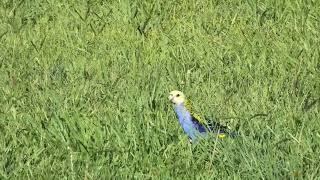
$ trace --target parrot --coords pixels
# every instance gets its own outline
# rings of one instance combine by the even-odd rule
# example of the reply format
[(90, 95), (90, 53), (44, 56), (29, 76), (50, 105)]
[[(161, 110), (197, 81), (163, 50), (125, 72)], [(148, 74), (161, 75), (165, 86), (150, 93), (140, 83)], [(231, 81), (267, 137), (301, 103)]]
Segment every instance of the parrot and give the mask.
[(190, 100), (187, 99), (183, 92), (176, 90), (170, 92), (168, 97), (169, 101), (173, 104), (173, 108), (181, 127), (188, 136), (191, 143), (196, 142), (197, 138), (200, 137), (204, 137), (208, 132), (212, 132), (217, 134), (218, 139), (223, 139), (227, 136), (233, 137), (235, 136), (235, 132), (231, 132), (231, 131), (228, 127), (224, 126), (217, 122), (211, 121), (209, 121), (200, 115), (196, 113)]

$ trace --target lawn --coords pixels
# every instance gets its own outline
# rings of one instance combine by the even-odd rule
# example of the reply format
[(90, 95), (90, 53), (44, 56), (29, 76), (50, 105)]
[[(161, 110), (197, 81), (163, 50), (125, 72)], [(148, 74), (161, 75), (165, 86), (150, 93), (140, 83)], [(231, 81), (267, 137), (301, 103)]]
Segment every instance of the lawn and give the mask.
[[(317, 179), (320, 175), (320, 1), (305, 0), (279, 1), (274, 0), (252, 1), (237, 0), (189, 1), (136, 1), (130, 0), (108, 1), (99, 0), (62, 1), (48, 0), (44, 1), (2, 0), (0, 6), (0, 179), (199, 179)], [(183, 91), (203, 115), (212, 116), (218, 121), (239, 132), (240, 136), (234, 139), (217, 140), (213, 137), (192, 146), (180, 127), (167, 97), (169, 92), (177, 89)]]

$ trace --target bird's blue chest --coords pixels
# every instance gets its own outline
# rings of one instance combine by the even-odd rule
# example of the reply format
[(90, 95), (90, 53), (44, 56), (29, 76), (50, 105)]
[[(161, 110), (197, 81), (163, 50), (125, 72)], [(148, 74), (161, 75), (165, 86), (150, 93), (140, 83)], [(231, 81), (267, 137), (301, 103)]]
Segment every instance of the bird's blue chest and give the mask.
[(180, 124), (183, 129), (188, 136), (193, 140), (196, 138), (197, 133), (199, 134), (198, 130), (197, 132), (196, 124), (192, 121), (192, 117), (191, 115), (183, 105), (176, 105), (174, 108), (174, 110), (176, 114)]
[(184, 106), (180, 105), (176, 105), (178, 106), (175, 106), (174, 110), (178, 118), (178, 119), (181, 124), (181, 125), (186, 124), (192, 125), (191, 114), (186, 110)]

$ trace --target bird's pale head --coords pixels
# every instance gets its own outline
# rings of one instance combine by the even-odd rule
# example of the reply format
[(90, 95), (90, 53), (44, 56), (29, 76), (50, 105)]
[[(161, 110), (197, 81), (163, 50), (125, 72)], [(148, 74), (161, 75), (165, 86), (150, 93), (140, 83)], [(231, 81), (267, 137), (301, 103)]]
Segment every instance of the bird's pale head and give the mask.
[(185, 101), (185, 94), (184, 96), (183, 92), (175, 90), (176, 91), (171, 91), (169, 94), (168, 99), (169, 97), (169, 101), (170, 101), (175, 105), (179, 105)]

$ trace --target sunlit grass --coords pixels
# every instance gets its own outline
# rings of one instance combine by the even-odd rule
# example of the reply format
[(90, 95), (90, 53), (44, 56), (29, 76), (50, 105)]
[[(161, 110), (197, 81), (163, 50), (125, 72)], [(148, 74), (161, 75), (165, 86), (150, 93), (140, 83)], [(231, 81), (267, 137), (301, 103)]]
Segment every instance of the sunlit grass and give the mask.
[[(314, 179), (320, 175), (320, 125), (319, 121), (320, 63), (319, 1), (266, 1), (262, 2), (232, 1), (186, 1), (145, 3), (130, 1), (70, 1), (62, 3), (50, 0), (41, 3), (30, 1), (0, 1), (0, 125), (0, 179), (84, 179), (127, 178), (146, 179), (153, 178), (166, 179), (170, 178), (187, 179), (191, 178), (210, 179), (276, 179), (289, 178)], [(240, 132), (243, 136), (223, 141), (208, 141), (192, 146), (179, 126), (167, 98), (168, 92), (175, 89), (182, 90), (203, 114), (210, 116)]]

